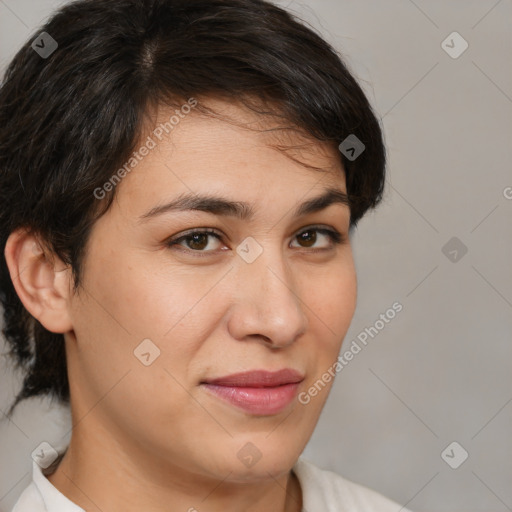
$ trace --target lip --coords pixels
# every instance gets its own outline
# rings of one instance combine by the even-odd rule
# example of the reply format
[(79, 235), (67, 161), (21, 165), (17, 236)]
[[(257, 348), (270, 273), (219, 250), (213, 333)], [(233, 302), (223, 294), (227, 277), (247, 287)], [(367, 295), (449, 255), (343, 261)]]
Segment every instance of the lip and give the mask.
[(213, 379), (206, 379), (204, 383), (221, 386), (258, 388), (267, 387), (274, 387), (288, 384), (299, 383), (305, 378), (301, 373), (293, 369), (286, 368), (278, 371), (272, 372), (264, 370), (257, 370), (239, 373)]
[(284, 369), (276, 372), (271, 372), (260, 370), (234, 374), (227, 376), (204, 381), (200, 384), (210, 393), (234, 406), (254, 415), (272, 415), (284, 411), (296, 396), (299, 385), (305, 378), (299, 371), (291, 369)]

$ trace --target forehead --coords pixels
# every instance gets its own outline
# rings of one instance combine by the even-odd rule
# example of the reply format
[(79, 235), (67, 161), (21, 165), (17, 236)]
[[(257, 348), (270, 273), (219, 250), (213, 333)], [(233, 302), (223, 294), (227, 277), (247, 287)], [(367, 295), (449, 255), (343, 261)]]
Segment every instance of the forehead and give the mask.
[(344, 174), (341, 158), (334, 145), (304, 135), (281, 118), (266, 116), (247, 110), (243, 106), (219, 100), (209, 99), (206, 105), (224, 117), (220, 118), (205, 114), (193, 108), (160, 107), (145, 128), (136, 148), (146, 146), (151, 148), (134, 168), (118, 186), (117, 194), (121, 194), (130, 205), (138, 209), (137, 204), (159, 201), (163, 194), (167, 197), (185, 192), (192, 193), (216, 192), (225, 195), (231, 190), (246, 201), (267, 195), (286, 197), (307, 195), (313, 184), (335, 187), (346, 191)]

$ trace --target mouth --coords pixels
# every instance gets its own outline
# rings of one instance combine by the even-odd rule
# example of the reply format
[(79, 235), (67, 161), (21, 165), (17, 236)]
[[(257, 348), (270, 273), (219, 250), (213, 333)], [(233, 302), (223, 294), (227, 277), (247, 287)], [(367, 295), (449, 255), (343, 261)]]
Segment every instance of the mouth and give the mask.
[(276, 372), (271, 372), (259, 370), (231, 375), (203, 381), (201, 385), (207, 392), (229, 404), (250, 414), (262, 416), (278, 414), (287, 408), (296, 397), (298, 388), (304, 377), (300, 372), (292, 369), (284, 369)]

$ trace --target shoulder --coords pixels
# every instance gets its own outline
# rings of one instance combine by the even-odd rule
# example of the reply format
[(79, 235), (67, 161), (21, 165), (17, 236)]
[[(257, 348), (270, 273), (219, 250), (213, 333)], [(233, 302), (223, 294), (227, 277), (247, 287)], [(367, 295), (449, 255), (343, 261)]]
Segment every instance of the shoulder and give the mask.
[(331, 471), (321, 469), (300, 456), (293, 469), (300, 482), (303, 496), (303, 509), (308, 510), (317, 510), (343, 512), (410, 512), (401, 505), (387, 498), (379, 493), (360, 484), (351, 481)]

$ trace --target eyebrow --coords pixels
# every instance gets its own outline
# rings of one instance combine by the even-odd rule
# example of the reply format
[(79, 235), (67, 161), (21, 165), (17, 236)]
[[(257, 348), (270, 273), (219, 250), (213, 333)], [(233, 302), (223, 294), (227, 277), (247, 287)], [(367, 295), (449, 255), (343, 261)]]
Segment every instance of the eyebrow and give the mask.
[[(245, 202), (236, 201), (232, 201), (222, 197), (211, 195), (183, 194), (175, 199), (165, 204), (153, 208), (139, 217), (139, 222), (145, 222), (152, 218), (156, 217), (165, 213), (177, 211), (187, 211), (192, 210), (205, 212), (220, 216), (230, 216), (235, 217), (241, 220), (249, 220), (253, 218), (255, 213), (251, 205)], [(325, 189), (322, 194), (309, 199), (297, 206), (292, 216), (301, 216), (317, 212), (322, 210), (333, 204), (342, 204), (350, 207), (348, 194), (339, 189), (330, 187)]]

